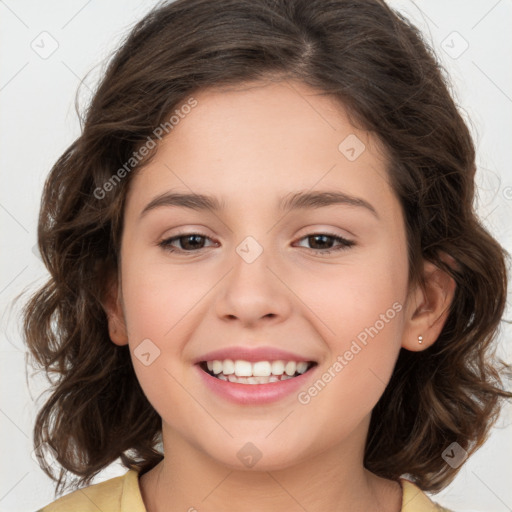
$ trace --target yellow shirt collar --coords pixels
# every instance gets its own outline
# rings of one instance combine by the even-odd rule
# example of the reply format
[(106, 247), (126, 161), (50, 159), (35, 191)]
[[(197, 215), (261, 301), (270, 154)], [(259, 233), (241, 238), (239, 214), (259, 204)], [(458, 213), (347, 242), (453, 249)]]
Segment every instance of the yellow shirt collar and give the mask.
[[(402, 503), (401, 512), (439, 512), (448, 511), (434, 502), (418, 487), (412, 482), (404, 478), (399, 478), (402, 488)], [(146, 512), (139, 487), (138, 474), (137, 470), (129, 470), (123, 478), (124, 482), (121, 505), (121, 512)]]

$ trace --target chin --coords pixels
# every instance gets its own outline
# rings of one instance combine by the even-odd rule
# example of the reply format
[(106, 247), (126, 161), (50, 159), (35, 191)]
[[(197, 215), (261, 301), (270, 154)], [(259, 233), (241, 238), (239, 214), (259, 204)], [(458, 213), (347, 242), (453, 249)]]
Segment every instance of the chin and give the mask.
[[(273, 445), (267, 441), (259, 443), (257, 439), (255, 442), (248, 441), (242, 442), (235, 442), (236, 448), (225, 447), (222, 454), (218, 453), (210, 453), (210, 456), (219, 463), (232, 470), (258, 472), (277, 471), (289, 468), (299, 463), (305, 458), (305, 454), (301, 453), (288, 444), (285, 447)], [(226, 454), (234, 451), (234, 456), (226, 456)]]

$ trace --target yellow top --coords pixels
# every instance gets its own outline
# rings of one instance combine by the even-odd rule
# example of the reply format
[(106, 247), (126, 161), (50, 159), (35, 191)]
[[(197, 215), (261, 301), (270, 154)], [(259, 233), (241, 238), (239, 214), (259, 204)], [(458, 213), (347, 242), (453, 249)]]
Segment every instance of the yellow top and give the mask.
[[(71, 492), (40, 509), (36, 512), (96, 512), (100, 511), (105, 512), (147, 512), (141, 495), (138, 478), (138, 471), (131, 469), (123, 475)], [(400, 477), (403, 493), (401, 512), (452, 512), (430, 500), (422, 490), (409, 480)]]

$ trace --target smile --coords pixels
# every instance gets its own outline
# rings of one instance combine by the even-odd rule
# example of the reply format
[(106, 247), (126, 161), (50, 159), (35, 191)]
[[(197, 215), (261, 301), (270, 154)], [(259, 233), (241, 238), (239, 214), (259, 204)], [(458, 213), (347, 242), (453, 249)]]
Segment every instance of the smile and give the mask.
[(315, 375), (319, 363), (312, 361), (287, 361), (283, 360), (250, 362), (242, 359), (215, 359), (207, 361), (200, 361), (193, 366), (197, 369), (199, 378), (208, 390), (218, 397), (240, 405), (263, 405), (279, 401), (298, 393), (301, 389), (305, 388)]
[(282, 381), (296, 377), (303, 374), (316, 364), (316, 362), (275, 360), (273, 361), (262, 361), (252, 362), (244, 360), (238, 360), (227, 359), (223, 360), (218, 360), (204, 361), (200, 363), (201, 368), (210, 375), (224, 381), (242, 384), (267, 384)]

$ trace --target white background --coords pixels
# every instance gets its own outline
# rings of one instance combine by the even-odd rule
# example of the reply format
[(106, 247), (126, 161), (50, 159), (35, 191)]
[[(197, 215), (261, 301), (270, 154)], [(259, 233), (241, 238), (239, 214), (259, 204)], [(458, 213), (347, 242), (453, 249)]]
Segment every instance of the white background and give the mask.
[[(0, 411), (1, 445), (0, 512), (32, 512), (54, 500), (53, 485), (32, 458), (31, 436), (36, 410), (35, 400), (46, 387), (42, 377), (26, 376), (25, 351), (19, 327), (19, 309), (11, 306), (12, 298), (28, 287), (32, 290), (43, 283), (46, 275), (44, 266), (33, 251), (36, 240), (37, 217), (44, 180), (54, 162), (79, 134), (79, 125), (74, 109), (75, 94), (80, 81), (92, 70), (85, 80), (81, 96), (82, 106), (87, 101), (89, 92), (100, 75), (102, 62), (125, 34), (156, 2), (148, 0), (118, 0), (107, 2), (79, 0), (66, 1), (0, 0), (0, 216), (1, 236), (0, 269), (1, 339), (0, 376), (2, 384)], [(451, 77), (457, 102), (470, 122), (477, 146), (478, 176), (478, 211), (486, 226), (510, 252), (512, 248), (510, 222), (512, 210), (512, 173), (510, 168), (512, 139), (512, 31), (512, 0), (400, 0), (392, 0), (390, 4), (406, 14), (422, 29), (435, 48)], [(445, 506), (458, 511), (504, 512), (512, 510), (512, 409), (507, 406), (487, 443), (464, 465), (452, 484), (432, 498)], [(512, 350), (509, 325), (503, 323), (498, 355), (510, 362)], [(42, 59), (32, 48), (44, 38), (46, 50), (52, 48), (50, 36), (40, 34), (46, 30), (59, 46), (52, 55)], [(121, 465), (113, 465), (98, 476), (93, 483), (126, 473)]]

